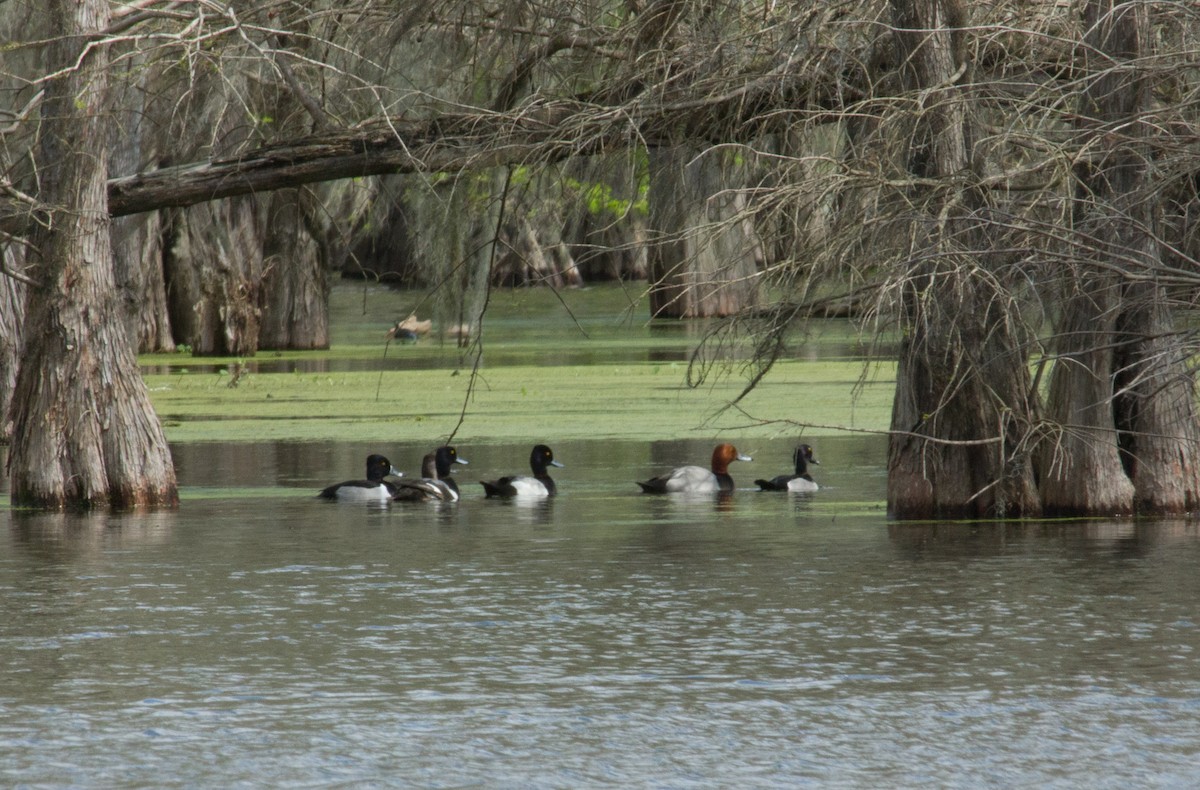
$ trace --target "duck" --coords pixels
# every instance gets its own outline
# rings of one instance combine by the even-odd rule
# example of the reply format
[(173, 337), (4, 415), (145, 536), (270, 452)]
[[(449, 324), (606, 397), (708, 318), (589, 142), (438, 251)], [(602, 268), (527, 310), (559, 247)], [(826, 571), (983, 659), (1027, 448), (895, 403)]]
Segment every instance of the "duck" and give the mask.
[(429, 453), (423, 457), (421, 478), (407, 478), (398, 481), (394, 484), (395, 492), (392, 498), (396, 501), (458, 501), (459, 494), (456, 488), (451, 488), (448, 480), (439, 479), (435, 453)]
[(793, 453), (794, 469), (794, 475), (780, 475), (770, 479), (759, 479), (754, 481), (762, 491), (814, 492), (820, 489), (807, 470), (808, 464), (820, 465), (815, 458), (811, 446), (807, 444), (800, 444)]
[(398, 322), (387, 331), (386, 336), (404, 342), (416, 342), (420, 337), (429, 333), (432, 328), (432, 319), (427, 319), (423, 321), (417, 319), (415, 312), (403, 320)]
[(460, 497), (458, 486), (451, 477), (451, 468), (454, 463), (468, 465), (467, 459), (458, 456), (456, 448), (450, 446), (442, 446), (423, 457), (421, 478), (401, 480), (395, 483), (396, 492), (393, 499), (399, 501), (458, 501)]
[(714, 448), (711, 460), (711, 469), (693, 465), (678, 467), (668, 473), (638, 484), (645, 493), (678, 493), (707, 494), (734, 490), (734, 481), (728, 473), (728, 464), (734, 461), (752, 461), (751, 457), (740, 453), (732, 444), (722, 443)]
[(378, 454), (370, 454), (366, 460), (366, 480), (350, 480), (329, 486), (319, 492), (318, 497), (341, 502), (388, 502), (395, 493), (395, 483), (383, 480), (386, 476), (402, 477), (403, 473), (394, 468), (386, 457)]
[(435, 466), (438, 479), (442, 481), (458, 495), (459, 488), (451, 476), (453, 464), (469, 465), (468, 460), (458, 455), (456, 447), (445, 445), (435, 449)]
[(553, 451), (543, 443), (533, 447), (530, 457), (531, 476), (518, 475), (503, 477), (494, 481), (481, 481), (487, 497), (546, 497), (556, 494), (556, 485), (547, 473), (547, 466), (563, 468), (563, 464), (554, 459)]

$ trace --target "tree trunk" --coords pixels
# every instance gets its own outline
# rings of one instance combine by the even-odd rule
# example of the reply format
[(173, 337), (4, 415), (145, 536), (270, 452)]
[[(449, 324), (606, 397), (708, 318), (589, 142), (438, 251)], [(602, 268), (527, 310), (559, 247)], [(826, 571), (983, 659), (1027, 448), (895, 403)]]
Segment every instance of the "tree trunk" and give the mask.
[[(418, 219), (430, 214), (425, 199), (430, 195), (423, 185), (409, 183), (409, 177), (380, 177), (361, 181), (351, 186), (346, 182), (339, 182), (331, 191), (336, 197), (334, 205), (327, 209), (325, 217), (354, 216), (353, 227), (338, 227), (330, 222), (321, 236), (326, 247), (345, 250), (340, 257), (331, 251), (326, 254), (332, 272), (348, 277), (371, 279), (407, 287), (420, 287), (438, 283), (447, 274), (417, 250), (424, 232), (431, 233)], [(349, 194), (348, 189), (361, 190), (358, 195)], [(339, 229), (343, 239), (336, 238)]]
[[(935, 191), (919, 186), (910, 187), (908, 200), (922, 212), (908, 232), (912, 242), (909, 273), (902, 294), (904, 336), (901, 343), (889, 447), (888, 508), (894, 518), (914, 518), (1036, 515), (1039, 505), (1029, 456), (1022, 448), (1033, 410), (1017, 316), (1004, 286), (987, 271), (986, 238), (969, 217), (983, 199), (967, 186)], [(892, 0), (897, 28), (895, 39), (904, 64), (903, 80), (907, 93), (923, 96), (923, 110), (914, 118), (907, 153), (907, 170), (921, 179), (959, 179), (974, 172), (969, 156), (970, 127), (964, 99), (953, 87), (964, 63), (956, 39), (964, 14), (959, 0)]]
[[(9, 408), (21, 356), (23, 329), (25, 321), (25, 304), (26, 286), (12, 276), (0, 272), (0, 443), (5, 443), (11, 438), (11, 424), (9, 420)], [(8, 272), (21, 272), (24, 268), (25, 255), (23, 246), (16, 244), (8, 244), (0, 248), (4, 269)]]
[(1073, 292), (1065, 299), (1062, 319), (1056, 328), (1057, 354), (1049, 386), (1047, 416), (1058, 429), (1044, 450), (1041, 462), (1041, 491), (1045, 513), (1052, 516), (1131, 513), (1134, 489), (1120, 462), (1113, 412), (1113, 344), (1116, 340), (1115, 323), (1120, 297), (1117, 276), (1096, 270), (1089, 277), (1080, 271), (1071, 276)]
[(1188, 356), (1174, 328), (1166, 290), (1152, 276), (1162, 268), (1156, 205), (1144, 198), (1151, 188), (1145, 163), (1151, 160), (1147, 126), (1137, 119), (1151, 107), (1150, 80), (1134, 64), (1149, 54), (1151, 32), (1148, 6), (1109, 0), (1091, 0), (1085, 10), (1086, 41), (1084, 67), (1089, 78), (1078, 117), (1081, 146), (1094, 156), (1078, 164), (1075, 215), (1081, 261), (1064, 275), (1069, 295), (1059, 331), (1059, 358), (1051, 377), (1050, 416), (1063, 426), (1059, 440), (1048, 449), (1042, 492), (1048, 512), (1065, 515), (1102, 515), (1137, 511), (1159, 514), (1185, 513), (1200, 504), (1200, 472), (1196, 458), (1200, 432)]
[[(888, 512), (897, 519), (1037, 516), (1041, 510), (1027, 443), (1035, 406), (1030, 399), (1030, 381), (1024, 365), (1025, 354), (1012, 331), (1004, 293), (987, 290), (969, 273), (939, 269), (919, 281), (929, 285), (923, 296), (929, 303), (916, 309), (901, 346), (889, 443)], [(910, 306), (919, 299), (914, 291), (907, 296)]]
[[(262, 313), (258, 348), (280, 350), (329, 348), (328, 273), (332, 262), (325, 257), (332, 251), (321, 241), (326, 240), (317, 215), (322, 211), (312, 187), (277, 191), (261, 197), (266, 222), (263, 232), (261, 299)], [(313, 129), (331, 129), (332, 122), (310, 87), (322, 85), (321, 71), (309, 65), (322, 54), (313, 37), (307, 10), (297, 4), (272, 15), (282, 29), (294, 31), (296, 35), (275, 35), (272, 42), (278, 49), (272, 60), (282, 80), (264, 80), (262, 105), (269, 109), (277, 135), (297, 136)]]
[[(139, 352), (174, 351), (174, 345), (166, 302), (166, 288), (162, 266), (163, 228), (161, 211), (118, 218), (112, 222), (112, 241), (115, 259), (115, 274), (124, 310), (127, 330)], [(124, 53), (124, 65), (117, 74), (110, 73), (110, 117), (116, 126), (109, 169), (122, 173), (141, 171), (156, 159), (153, 136), (147, 132), (145, 95), (150, 91), (151, 71), (146, 56)]]
[(1124, 342), (1117, 348), (1114, 413), (1124, 467), (1134, 484), (1134, 507), (1140, 514), (1173, 515), (1194, 512), (1200, 507), (1200, 421), (1197, 417), (1195, 382), (1191, 369), (1192, 355), (1178, 335), (1172, 321), (1164, 288), (1154, 283), (1127, 284), (1124, 295), (1126, 305), (1116, 326)]
[(268, 217), (263, 244), (263, 274), (261, 286), (262, 316), (258, 346), (262, 349), (321, 349), (330, 347), (327, 265), (308, 218), (315, 209), (311, 204), (315, 201), (306, 190), (281, 190), (264, 198)]
[(570, 204), (562, 235), (582, 279), (588, 282), (646, 279), (648, 275), (645, 201), (643, 193), (644, 169), (638, 166), (640, 158), (631, 152), (581, 158), (566, 165), (565, 169), (578, 195)]
[(697, 157), (694, 149), (679, 146), (652, 149), (650, 153), (649, 234), (652, 246), (650, 253), (650, 310), (654, 317), (688, 318), (730, 315), (757, 304), (757, 265), (763, 249), (750, 223), (744, 216), (744, 198), (722, 180), (722, 164), (719, 152)]
[(110, 12), (107, 0), (47, 0), (47, 14), (59, 36), (50, 46), (51, 73), (61, 74), (46, 84), (39, 149), (42, 201), (51, 207), (52, 224), (34, 236), (40, 257), (39, 282), (29, 295), (24, 352), (13, 397), (13, 444), (10, 459), (12, 504), (46, 508), (174, 506), (178, 500), (174, 471), (167, 445), (138, 369), (117, 298), (106, 195), (108, 153), (106, 87), (107, 47), (96, 46), (83, 53), (90, 36), (109, 26)]
[[(1134, 485), (1134, 504), (1139, 513), (1161, 515), (1195, 512), (1200, 505), (1200, 423), (1198, 419), (1192, 353), (1180, 337), (1167, 288), (1156, 280), (1140, 279), (1126, 283), (1122, 292), (1123, 308), (1115, 326), (1122, 340), (1115, 353), (1116, 370), (1114, 411), (1124, 466)], [(1162, 271), (1163, 257), (1160, 204), (1140, 197), (1158, 191), (1145, 164), (1152, 158), (1148, 139), (1152, 133), (1146, 123), (1126, 123), (1151, 109), (1151, 79), (1138, 72), (1123, 86), (1124, 106), (1113, 107), (1113, 120), (1134, 136), (1136, 143), (1122, 145), (1121, 177), (1109, 179), (1115, 186), (1127, 179), (1119, 206), (1125, 218), (1109, 227), (1131, 250), (1116, 252), (1124, 261), (1144, 261), (1152, 273)], [(1149, 6), (1135, 5), (1114, 14), (1114, 50), (1126, 59), (1142, 58), (1153, 53)], [(1105, 3), (1096, 12), (1112, 13)]]
[(191, 346), (193, 355), (253, 356), (258, 349), (260, 320), (260, 291), (262, 284), (262, 235), (257, 198), (245, 195), (171, 211), (164, 254), (172, 326), (176, 341)]
[(536, 229), (533, 220), (540, 215), (520, 214), (501, 224), (499, 249), (503, 250), (493, 263), (490, 275), (491, 283), (508, 287), (542, 285), (557, 289), (582, 285), (580, 274), (573, 261), (554, 224), (543, 220)]
[(162, 215), (158, 211), (144, 214), (114, 219), (112, 223), (115, 274), (122, 300), (126, 330), (137, 351), (146, 353), (175, 351), (175, 345), (169, 318), (163, 267)]

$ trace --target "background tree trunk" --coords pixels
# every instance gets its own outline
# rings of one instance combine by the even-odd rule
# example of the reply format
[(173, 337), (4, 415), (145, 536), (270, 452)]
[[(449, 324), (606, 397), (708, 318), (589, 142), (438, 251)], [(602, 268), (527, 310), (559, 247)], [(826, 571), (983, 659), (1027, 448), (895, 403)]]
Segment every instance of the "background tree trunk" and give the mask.
[(43, 201), (52, 207), (52, 223), (34, 238), (40, 256), (39, 283), (29, 294), (24, 353), (13, 397), (13, 442), (10, 460), (12, 504), (49, 508), (112, 506), (121, 507), (176, 505), (178, 500), (174, 471), (166, 442), (141, 378), (117, 297), (106, 195), (108, 148), (106, 90), (107, 48), (99, 45), (83, 55), (88, 36), (108, 26), (110, 18), (107, 0), (47, 0), (47, 14), (58, 36), (50, 46), (49, 66), (61, 75), (47, 83), (38, 150)]
[[(127, 330), (139, 352), (173, 351), (175, 347), (170, 326), (162, 261), (163, 245), (162, 213), (155, 211), (114, 219), (111, 226), (116, 278), (124, 309)], [(145, 171), (157, 158), (152, 134), (147, 133), (145, 96), (148, 92), (152, 74), (144, 56), (127, 54), (123, 66), (109, 74), (111, 118), (116, 125), (116, 134), (112, 135), (113, 149), (110, 159), (110, 169), (121, 173)]]
[(320, 349), (329, 347), (328, 278), (329, 264), (324, 258), (325, 251), (314, 236), (316, 200), (308, 190), (278, 190), (262, 200), (268, 205), (263, 242), (263, 275), (261, 285), (262, 314), (258, 347), (262, 349)]
[(1113, 411), (1113, 344), (1116, 340), (1115, 325), (1119, 301), (1119, 284), (1115, 275), (1101, 271), (1084, 277), (1082, 271), (1073, 276), (1060, 323), (1056, 326), (1057, 352), (1047, 399), (1047, 416), (1057, 428), (1042, 453), (1041, 490), (1045, 512), (1050, 515), (1122, 514), (1132, 512), (1134, 489), (1120, 461)]
[[(21, 354), (25, 311), (24, 307), (26, 286), (11, 276), (0, 274), (0, 443), (6, 443), (11, 437), (11, 424), (9, 420), (9, 410), (12, 392), (15, 385)], [(23, 245), (7, 244), (0, 248), (4, 269), (10, 272), (21, 272), (24, 267), (25, 254)]]
[(536, 228), (530, 215), (519, 215), (501, 223), (499, 242), (500, 253), (493, 263), (490, 278), (493, 284), (512, 286), (546, 285), (555, 289), (582, 285), (582, 281), (568, 250), (554, 224), (546, 221), (543, 213), (543, 220)]
[(262, 279), (262, 233), (258, 200), (253, 196), (236, 197), (171, 211), (164, 253), (164, 268), (167, 278), (171, 321), (176, 341), (190, 346), (194, 355), (253, 356), (258, 348), (261, 311), (259, 302)]
[(972, 176), (970, 123), (964, 98), (954, 87), (965, 63), (957, 40), (964, 17), (960, 0), (893, 0), (897, 45), (906, 95), (921, 96), (921, 111), (914, 117), (907, 154), (907, 171), (921, 179), (947, 178), (950, 185), (939, 189), (916, 185), (910, 187), (911, 204), (920, 209), (909, 230), (911, 271), (901, 292), (903, 329), (889, 444), (888, 509), (897, 518), (967, 517), (1038, 514), (1039, 504), (1030, 459), (1020, 448), (1033, 413), (1025, 358), (1010, 297), (984, 268), (988, 258), (977, 253), (989, 242), (969, 216), (983, 201), (976, 192), (958, 182)]
[[(261, 320), (258, 348), (282, 350), (327, 348), (329, 344), (328, 279), (331, 262), (322, 255), (332, 251), (321, 243), (321, 225), (317, 216), (322, 210), (313, 187), (276, 191), (261, 198), (266, 221), (263, 230), (263, 269), (260, 290)], [(332, 123), (310, 88), (323, 85), (319, 71), (310, 64), (321, 55), (312, 37), (306, 8), (299, 5), (282, 8), (274, 17), (282, 28), (296, 34), (273, 36), (269, 41), (276, 49), (273, 62), (281, 80), (264, 80), (262, 104), (273, 116), (274, 135), (293, 136), (330, 128)]]
[(115, 274), (122, 300), (126, 329), (137, 351), (146, 353), (175, 351), (175, 345), (169, 317), (163, 267), (163, 231), (161, 212), (150, 212), (134, 216), (117, 218), (112, 221), (112, 241), (115, 259)]
[(745, 214), (745, 203), (725, 174), (741, 170), (722, 162), (720, 152), (697, 156), (697, 149), (685, 146), (671, 146), (650, 150), (649, 235), (652, 246), (649, 257), (650, 309), (654, 317), (685, 318), (728, 316), (757, 304), (757, 267), (763, 248)]
[(638, 165), (645, 160), (634, 151), (617, 154), (592, 156), (568, 163), (563, 167), (575, 184), (576, 196), (569, 206), (563, 236), (582, 279), (588, 282), (643, 279), (648, 278), (648, 261), (646, 237), (646, 203), (644, 194), (645, 168)]
[[(263, 266), (264, 206), (270, 195), (242, 194), (165, 211), (163, 265), (170, 319), (175, 342), (189, 346), (194, 355), (254, 356), (259, 346)], [(261, 101), (263, 74), (270, 67), (258, 57), (247, 70), (220, 70), (204, 61), (210, 67), (190, 69), (183, 75), (166, 63), (152, 85), (157, 89), (147, 103), (157, 136), (153, 144), (175, 157), (194, 158), (232, 155), (252, 140), (262, 140), (273, 126), (273, 104)]]

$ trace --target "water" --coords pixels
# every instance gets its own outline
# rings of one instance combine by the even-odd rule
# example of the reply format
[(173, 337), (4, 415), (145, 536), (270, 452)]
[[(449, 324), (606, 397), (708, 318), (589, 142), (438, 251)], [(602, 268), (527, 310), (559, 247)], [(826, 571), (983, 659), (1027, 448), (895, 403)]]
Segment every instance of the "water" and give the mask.
[[(757, 459), (730, 469), (742, 488), (729, 500), (675, 501), (638, 494), (633, 482), (684, 458), (706, 459), (709, 442), (578, 442), (555, 446), (560, 497), (535, 507), (482, 499), (477, 479), (525, 469), (528, 445), (459, 446), (472, 465), (457, 470), (465, 501), (451, 506), (338, 506), (313, 500), (319, 487), (356, 474), (370, 446), (313, 443), (180, 445), (174, 449), (185, 500), (178, 513), (84, 517), (0, 512), (0, 784), (18, 787), (396, 786), (401, 787), (858, 787), (1195, 786), (1200, 782), (1199, 529), (1184, 522), (1063, 522), (900, 525), (885, 520), (881, 439), (814, 439), (824, 491), (806, 497), (748, 491), (752, 478), (785, 471), (792, 443), (756, 440), (742, 447)], [(384, 451), (410, 470), (427, 448), (401, 445)]]

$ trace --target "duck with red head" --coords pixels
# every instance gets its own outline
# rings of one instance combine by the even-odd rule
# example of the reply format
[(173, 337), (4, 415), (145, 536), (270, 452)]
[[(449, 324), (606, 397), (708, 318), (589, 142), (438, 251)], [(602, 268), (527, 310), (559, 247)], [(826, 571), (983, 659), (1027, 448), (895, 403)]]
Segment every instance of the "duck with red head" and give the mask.
[(728, 472), (728, 465), (734, 461), (752, 461), (751, 457), (741, 454), (732, 444), (724, 443), (714, 447), (711, 462), (711, 469), (693, 465), (678, 467), (665, 474), (638, 484), (645, 493), (678, 493), (705, 494), (734, 491), (734, 482)]

